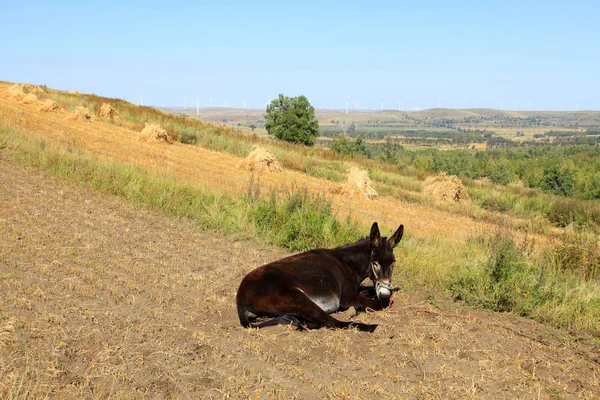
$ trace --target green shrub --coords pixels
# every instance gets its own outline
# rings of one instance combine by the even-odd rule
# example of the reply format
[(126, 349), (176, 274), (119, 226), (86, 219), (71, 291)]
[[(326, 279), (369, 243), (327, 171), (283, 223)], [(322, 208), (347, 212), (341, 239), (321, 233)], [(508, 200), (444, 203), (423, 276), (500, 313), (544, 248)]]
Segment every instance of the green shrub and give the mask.
[(180, 142), (186, 144), (196, 144), (198, 140), (197, 136), (195, 133), (191, 132), (184, 132), (180, 134), (179, 140)]

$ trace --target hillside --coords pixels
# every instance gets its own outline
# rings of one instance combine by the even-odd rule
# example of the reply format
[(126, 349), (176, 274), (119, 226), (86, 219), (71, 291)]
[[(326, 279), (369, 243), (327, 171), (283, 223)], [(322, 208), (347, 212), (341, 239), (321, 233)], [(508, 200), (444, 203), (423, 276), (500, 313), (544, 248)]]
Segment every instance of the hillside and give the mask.
[(241, 329), (237, 320), (234, 297), (237, 284), (243, 275), (257, 266), (287, 254), (283, 250), (246, 241), (232, 241), (218, 233), (203, 230), (187, 219), (176, 220), (146, 208), (134, 207), (116, 196), (104, 195), (5, 160), (4, 152), (0, 152), (0, 221), (2, 232), (0, 243), (0, 288), (3, 294), (0, 306), (0, 398), (160, 397), (205, 398), (371, 398), (378, 395), (394, 398), (593, 398), (600, 390), (597, 379), (598, 355), (592, 341), (574, 340), (565, 333), (512, 315), (490, 314), (464, 307), (428, 291), (409, 289), (395, 296), (393, 305), (387, 311), (358, 315), (359, 321), (381, 324), (374, 334), (328, 331), (298, 332), (282, 326), (258, 331)]
[[(372, 160), (340, 156), (322, 149), (308, 149), (240, 134), (234, 130), (113, 99), (41, 88), (25, 88), (37, 96), (14, 98), (7, 94), (12, 85), (0, 82), (0, 222), (1, 288), (6, 295), (0, 303), (0, 355), (3, 361), (1, 398), (41, 397), (49, 393), (58, 397), (198, 397), (198, 393), (219, 397), (313, 398), (324, 393), (330, 398), (386, 396), (416, 398), (593, 398), (600, 389), (597, 376), (600, 299), (597, 238), (592, 231), (574, 232), (554, 226), (543, 216), (484, 210), (462, 193), (458, 202), (444, 202), (428, 184), (437, 179), (461, 188), (460, 179), (447, 180)], [(396, 253), (398, 263), (393, 280), (404, 287), (387, 311), (357, 315), (361, 321), (381, 324), (373, 336), (353, 331), (295, 332), (283, 327), (255, 331), (242, 329), (235, 318), (233, 297), (242, 276), (252, 268), (290, 253), (269, 243), (293, 249), (339, 245), (364, 235), (374, 219), (386, 234), (403, 222), (407, 233)], [(282, 172), (253, 173), (239, 166), (255, 144), (272, 151), (282, 164)], [(511, 196), (543, 203), (546, 199), (528, 190), (477, 182), (466, 188), (471, 196)], [(380, 195), (368, 197), (344, 185), (349, 167), (366, 169)], [(164, 126), (165, 141), (150, 139), (144, 132), (150, 123)], [(118, 114), (100, 112), (108, 101)]]

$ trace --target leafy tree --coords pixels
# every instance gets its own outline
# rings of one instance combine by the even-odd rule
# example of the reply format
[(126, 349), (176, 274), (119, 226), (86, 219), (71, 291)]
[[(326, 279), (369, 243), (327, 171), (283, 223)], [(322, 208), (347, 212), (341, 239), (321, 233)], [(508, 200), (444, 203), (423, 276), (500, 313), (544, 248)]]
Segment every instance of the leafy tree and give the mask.
[(346, 134), (351, 137), (355, 135), (356, 133), (356, 127), (354, 123), (352, 123), (347, 129)]
[(347, 155), (351, 154), (351, 143), (344, 134), (341, 134), (333, 138), (331, 148), (334, 151), (340, 154), (344, 154)]
[(510, 183), (514, 180), (514, 173), (512, 168), (506, 160), (502, 160), (495, 165), (493, 169), (490, 177), (492, 182), (500, 184), (506, 185)]
[(370, 158), (371, 154), (367, 148), (365, 143), (363, 140), (364, 134), (360, 133), (356, 140), (352, 141), (348, 139), (346, 135), (341, 134), (332, 139), (332, 144), (331, 149), (336, 152), (340, 154), (349, 155), (361, 155)]
[(387, 162), (394, 163), (394, 164), (398, 162), (398, 157), (396, 153), (396, 150), (400, 147), (392, 141), (391, 137), (387, 136), (385, 144), (383, 150), (382, 159)]
[(273, 100), (267, 107), (265, 117), (266, 122), (265, 127), (269, 134), (273, 135), (279, 139), (295, 143), (299, 143), (311, 146), (314, 145), (318, 132), (319, 124), (315, 117), (314, 109), (305, 96), (292, 97), (292, 98), (279, 94), (278, 98)]
[(567, 168), (562, 168), (557, 165), (550, 165), (544, 169), (540, 182), (541, 189), (546, 192), (566, 196), (573, 196), (574, 179), (574, 175), (573, 171)]

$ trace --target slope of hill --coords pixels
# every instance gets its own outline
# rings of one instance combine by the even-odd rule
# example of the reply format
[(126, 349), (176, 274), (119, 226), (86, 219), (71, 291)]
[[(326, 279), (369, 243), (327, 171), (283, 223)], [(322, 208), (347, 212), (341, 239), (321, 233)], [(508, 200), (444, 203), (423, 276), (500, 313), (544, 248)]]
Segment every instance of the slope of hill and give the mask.
[(564, 332), (508, 314), (490, 314), (461, 306), (448, 299), (420, 289), (408, 289), (395, 295), (393, 305), (383, 312), (359, 314), (357, 320), (381, 324), (374, 334), (326, 330), (298, 332), (282, 326), (256, 331), (239, 327), (233, 295), (242, 276), (257, 266), (286, 255), (286, 251), (249, 241), (232, 241), (218, 233), (202, 230), (191, 220), (171, 218), (147, 208), (134, 207), (116, 196), (104, 195), (4, 159), (0, 151), (0, 289), (3, 293), (0, 307), (0, 398), (164, 397), (173, 398), (403, 398), (574, 398), (593, 399), (599, 393), (597, 349), (591, 340), (575, 340)]
[[(488, 399), (505, 388), (521, 396), (545, 393), (587, 397), (598, 385), (590, 371), (594, 365), (593, 341), (585, 341), (587, 348), (564, 346), (562, 356), (575, 366), (573, 374), (565, 373), (559, 357), (551, 358), (557, 344), (546, 336), (568, 338), (566, 333), (509, 316), (493, 315), (500, 327), (486, 319), (481, 338), (474, 333), (483, 327), (469, 325), (474, 319), (458, 315), (467, 310), (432, 292), (431, 288), (494, 310), (513, 311), (569, 328), (582, 335), (597, 335), (600, 327), (599, 287), (594, 280), (594, 251), (586, 253), (587, 242), (555, 243), (561, 234), (538, 220), (517, 221), (499, 214), (470, 215), (471, 203), (453, 206), (426, 201), (426, 193), (403, 198), (384, 195), (371, 199), (341, 190), (336, 179), (308, 175), (302, 171), (330, 168), (322, 174), (341, 173), (361, 160), (339, 159), (325, 151), (276, 144), (272, 146), (283, 159), (283, 172), (255, 174), (237, 166), (254, 142), (268, 145), (267, 141), (237, 135), (234, 131), (114, 100), (123, 121), (99, 116), (100, 103), (112, 100), (40, 89), (59, 103), (49, 111), (41, 111), (39, 103), (0, 96), (0, 154), (15, 171), (15, 178), (4, 172), (2, 228), (8, 232), (2, 253), (19, 274), (14, 281), (9, 269), (0, 273), (11, 295), (7, 310), (0, 314), (0, 339), (17, 330), (21, 338), (41, 330), (40, 320), (61, 321), (55, 300), (71, 301), (67, 295), (49, 296), (73, 278), (79, 284), (67, 288), (90, 302), (82, 315), (111, 325), (110, 316), (92, 311), (107, 307), (93, 302), (110, 300), (141, 307), (139, 334), (153, 337), (158, 348), (171, 342), (176, 349), (186, 348), (189, 337), (200, 347), (217, 342), (205, 358), (221, 366), (225, 372), (207, 376), (193, 375), (193, 383), (186, 382), (186, 362), (175, 372), (166, 367), (183, 356), (166, 351), (151, 371), (158, 371), (149, 390), (183, 396), (191, 390), (210, 390), (213, 380), (221, 382), (214, 390), (239, 396), (274, 387), (271, 397), (311, 397), (314, 387), (336, 399), (361, 382), (341, 360), (363, 363), (360, 367), (391, 380), (387, 385), (360, 388), (361, 397), (391, 393), (397, 396), (437, 396), (450, 378), (459, 381), (451, 397), (460, 398), (472, 393)], [(323, 224), (315, 245), (341, 244), (332, 232), (358, 221), (360, 234), (376, 219), (387, 233), (403, 222), (408, 232), (397, 255), (399, 263), (395, 278), (409, 290), (397, 295), (395, 306), (385, 312), (358, 316), (387, 324), (380, 339), (366, 338), (364, 343), (378, 344), (396, 356), (383, 365), (375, 352), (367, 357), (347, 344), (361, 340), (356, 332), (312, 332), (304, 336), (282, 329), (252, 333), (239, 329), (232, 314), (232, 295), (242, 274), (266, 260), (246, 253), (229, 251), (238, 245), (219, 238), (222, 247), (201, 238), (196, 246), (197, 231), (178, 227), (163, 216), (161, 226), (172, 226), (165, 236), (149, 225), (133, 223), (138, 217), (116, 206), (105, 235), (125, 232), (143, 246), (114, 245), (110, 238), (102, 237), (102, 261), (87, 253), (97, 248), (87, 242), (81, 249), (72, 237), (53, 234), (55, 225), (37, 231), (40, 195), (18, 191), (18, 180), (26, 181), (18, 163), (38, 166), (85, 186), (91, 186), (202, 224), (198, 229), (211, 227), (266, 241), (273, 241), (246, 210), (258, 211), (261, 224), (270, 219), (271, 205), (284, 195), (303, 191), (327, 199), (320, 204), (330, 204), (339, 222)], [(99, 375), (85, 373), (80, 356), (71, 354), (73, 362), (47, 354), (39, 357), (67, 365), (75, 383), (60, 383), (60, 390), (97, 390), (113, 378), (124, 384), (115, 394), (145, 389), (138, 379), (150, 354), (137, 352), (135, 346), (120, 354), (109, 336), (98, 339), (95, 356), (106, 369)], [(456, 331), (465, 334), (482, 355), (489, 350), (484, 343), (488, 338), (494, 344), (491, 357), (469, 359), (492, 369), (476, 371), (484, 378), (474, 381), (475, 364), (467, 364), (464, 370), (451, 372), (445, 365), (458, 362), (467, 342), (453, 342)], [(149, 143), (140, 140), (145, 122), (163, 123), (171, 134), (195, 136), (202, 146), (229, 151), (219, 152), (186, 143)], [(33, 365), (12, 363), (12, 377), (3, 390), (20, 398), (19, 382), (28, 381), (29, 391), (47, 388), (48, 381), (27, 380), (24, 371)], [(372, 168), (390, 186), (414, 186), (414, 177)], [(310, 215), (288, 226), (286, 234), (302, 242), (310, 232), (302, 223), (321, 224)], [(48, 223), (85, 216), (91, 209), (82, 210), (65, 200), (64, 206)], [(323, 340), (330, 344), (316, 364), (306, 364), (307, 350)], [(19, 226), (30, 226), (36, 241), (26, 249), (15, 246), (23, 239)], [(51, 309), (49, 318), (42, 314), (34, 325), (27, 321), (38, 302)], [(324, 374), (331, 355), (346, 368), (338, 374)], [(68, 112), (83, 104), (90, 107), (88, 116), (75, 121)], [(173, 321), (150, 311), (156, 302), (181, 320)], [(236, 356), (260, 357), (266, 367), (250, 367)], [(110, 329), (111, 335), (128, 339), (127, 328), (118, 324)], [(226, 279), (213, 286), (209, 268), (218, 268)], [(163, 333), (143, 328), (148, 326), (186, 326)], [(187, 264), (181, 257), (199, 252), (207, 256)], [(274, 343), (282, 343), (286, 357), (267, 350)], [(249, 376), (245, 386), (224, 378), (238, 375)], [(421, 359), (407, 359), (402, 355), (424, 349)], [(58, 181), (47, 178), (58, 194), (66, 191)], [(233, 353), (222, 333), (227, 331), (235, 344)], [(287, 206), (295, 208), (305, 197), (293, 197)], [(518, 352), (500, 357), (500, 349), (508, 347)], [(541, 366), (531, 349), (545, 353)], [(110, 358), (112, 353), (120, 360), (139, 360), (135, 366)], [(188, 208), (200, 211), (202, 221), (194, 219), (198, 214), (185, 213)], [(25, 357), (24, 347), (6, 350)], [(103, 227), (101, 220), (88, 220), (91, 227)], [(56, 265), (66, 270), (52, 280)], [(214, 326), (201, 324), (204, 319), (215, 317)], [(121, 264), (128, 265), (120, 274), (111, 270)], [(332, 377), (348, 383), (330, 386)], [(43, 184), (33, 183), (44, 190), (41, 196), (51, 196)], [(511, 372), (493, 377), (499, 367)], [(414, 321), (410, 332), (405, 330), (405, 321)], [(406, 392), (402, 382), (412, 385), (414, 392)], [(301, 350), (289, 349), (293, 343), (302, 343)], [(190, 336), (178, 343), (178, 332)], [(524, 368), (522, 355), (532, 356)], [(589, 264), (588, 276), (578, 269)], [(56, 247), (45, 256), (51, 240)], [(198, 307), (206, 307), (208, 314), (199, 314)], [(262, 387), (260, 376), (271, 379)], [(185, 255), (170, 254), (175, 247)], [(60, 226), (86, 224), (84, 220)], [(154, 186), (150, 196), (143, 187)], [(552, 382), (565, 382), (557, 389)], [(112, 168), (98, 170), (109, 162)], [(9, 85), (0, 84), (2, 94)], [(256, 340), (248, 345), (248, 334)], [(532, 330), (520, 330), (530, 324)]]

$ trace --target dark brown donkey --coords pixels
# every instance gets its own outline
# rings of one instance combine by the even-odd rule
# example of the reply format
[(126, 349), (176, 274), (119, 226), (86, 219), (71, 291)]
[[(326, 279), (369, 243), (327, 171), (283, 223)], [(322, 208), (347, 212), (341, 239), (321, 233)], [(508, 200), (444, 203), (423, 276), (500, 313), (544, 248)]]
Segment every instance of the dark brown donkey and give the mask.
[[(292, 324), (301, 329), (316, 329), (324, 326), (330, 328), (342, 328), (355, 327), (359, 330), (373, 332), (377, 326), (354, 322), (342, 322), (330, 316), (331, 313), (351, 307), (361, 310), (368, 308), (379, 310), (387, 306), (391, 293), (394, 289), (391, 285), (392, 268), (395, 261), (393, 250), (403, 236), (403, 225), (389, 238), (381, 238), (377, 223), (373, 223), (369, 236), (354, 243), (331, 249), (317, 249), (278, 260), (255, 269), (245, 276), (240, 285), (236, 299), (239, 318), (242, 326), (259, 328), (279, 324)], [(368, 275), (374, 283), (376, 296), (371, 298), (366, 291), (360, 291), (360, 284)], [(272, 318), (259, 323), (254, 322), (258, 316)]]

